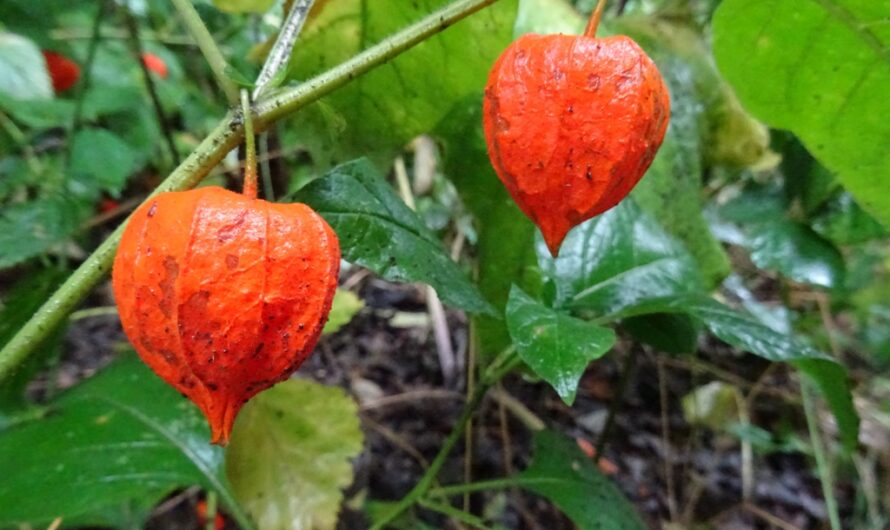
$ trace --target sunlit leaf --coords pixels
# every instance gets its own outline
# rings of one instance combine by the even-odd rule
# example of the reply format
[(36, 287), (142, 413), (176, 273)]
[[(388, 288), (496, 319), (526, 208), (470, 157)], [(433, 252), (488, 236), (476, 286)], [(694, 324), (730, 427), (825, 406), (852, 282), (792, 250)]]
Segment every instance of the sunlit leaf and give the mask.
[(363, 438), (359, 423), (357, 404), (339, 388), (327, 387), (310, 380), (292, 379), (279, 384), (257, 396), (246, 405), (238, 417), (226, 455), (226, 471), (236, 496), (262, 530), (331, 530), (335, 528), (342, 497), (341, 490), (351, 484), (353, 473), (351, 460), (361, 452)]
[(349, 323), (352, 319), (364, 306), (363, 300), (349, 290), (337, 289), (334, 296), (328, 320), (323, 329), (324, 334), (334, 333), (344, 326)]
[(713, 22), (714, 52), (720, 69), (736, 90), (745, 107), (772, 126), (793, 131), (814, 156), (834, 172), (862, 206), (885, 225), (890, 225), (890, 196), (886, 192), (890, 177), (890, 160), (886, 148), (890, 133), (890, 122), (885, 117), (890, 113), (890, 35), (885, 24), (877, 23), (890, 17), (890, 3), (870, 0), (834, 0), (814, 1), (780, 0), (768, 2), (751, 2), (747, 0), (725, 0), (715, 14)]
[(53, 97), (53, 91), (45, 60), (38, 47), (32, 42), (26, 38), (12, 33), (0, 31), (0, 93), (11, 98), (20, 100), (41, 99), (49, 99)]
[[(480, 91), (495, 59), (511, 40), (517, 0), (502, 0), (459, 22), (384, 65), (350, 83), (322, 100), (329, 110), (323, 113), (317, 104), (305, 109), (294, 126), (300, 138), (311, 150), (317, 163), (327, 166), (358, 156), (374, 156), (376, 160), (384, 160), (416, 135), (431, 130), (456, 102)], [(339, 0), (329, 3), (306, 26), (292, 58), (292, 75), (299, 79), (306, 79), (336, 65), (447, 4), (449, 0), (419, 0), (408, 2), (401, 0)], [(329, 120), (325, 116), (333, 111), (341, 119)]]

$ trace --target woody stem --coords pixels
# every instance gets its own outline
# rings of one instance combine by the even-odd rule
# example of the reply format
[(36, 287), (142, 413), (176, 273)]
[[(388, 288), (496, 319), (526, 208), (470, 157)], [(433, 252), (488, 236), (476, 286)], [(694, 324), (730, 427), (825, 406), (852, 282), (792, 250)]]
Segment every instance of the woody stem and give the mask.
[(246, 89), (241, 89), (241, 106), (244, 126), (245, 144), (245, 161), (243, 190), (243, 194), (251, 199), (257, 198), (257, 165), (255, 141), (255, 136), (253, 126), (252, 110), (250, 100), (250, 95)]
[(591, 15), (584, 33), (585, 36), (590, 37), (594, 37), (598, 28), (606, 2), (608, 0), (599, 0), (596, 7)]

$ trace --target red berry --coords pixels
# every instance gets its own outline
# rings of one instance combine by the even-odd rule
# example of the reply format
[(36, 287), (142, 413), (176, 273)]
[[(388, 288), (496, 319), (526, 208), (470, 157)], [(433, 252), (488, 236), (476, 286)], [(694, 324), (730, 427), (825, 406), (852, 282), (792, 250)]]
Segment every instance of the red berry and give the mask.
[(164, 60), (154, 54), (145, 51), (142, 55), (142, 59), (148, 70), (155, 72), (160, 78), (166, 79), (168, 75), (168, 68)]
[(215, 187), (206, 187), (190, 191), (161, 193), (137, 208), (126, 227), (113, 265), (113, 288), (124, 330), (143, 361), (163, 379), (198, 405), (210, 422), (213, 443), (225, 445), (239, 409), (255, 394), (287, 378), (312, 352), (327, 318), (336, 286), (340, 260), (338, 239), (327, 223), (307, 205), (271, 203)]
[(63, 92), (71, 88), (79, 80), (80, 74), (80, 69), (78, 65), (69, 59), (57, 53), (46, 50), (42, 51), (45, 60), (47, 69), (55, 92), (58, 93)]
[(606, 37), (531, 34), (518, 38), (499, 58), (491, 71), (484, 97), (484, 126), (490, 159), (499, 177), (522, 211), (538, 225), (551, 252), (555, 256), (568, 231), (573, 227), (613, 207), (631, 191), (650, 165), (664, 137), (668, 124), (670, 104), (668, 91), (654, 63), (634, 41), (625, 36)]

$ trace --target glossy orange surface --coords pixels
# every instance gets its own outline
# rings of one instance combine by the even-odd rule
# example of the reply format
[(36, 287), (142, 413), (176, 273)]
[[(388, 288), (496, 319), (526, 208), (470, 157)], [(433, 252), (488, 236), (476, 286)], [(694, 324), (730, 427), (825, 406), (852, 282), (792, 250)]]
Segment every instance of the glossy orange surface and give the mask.
[(166, 381), (198, 405), (211, 424), (213, 442), (225, 445), (240, 407), (255, 394), (287, 378), (311, 353), (326, 322), (337, 283), (340, 258), (338, 239), (327, 223), (307, 205), (269, 203), (212, 186), (189, 191), (163, 193), (145, 203), (134, 213), (125, 230), (113, 266), (113, 288), (124, 330), (144, 362)]
[(529, 34), (518, 39), (501, 55), (491, 71), (484, 97), (484, 126), (490, 159), (499, 177), (523, 212), (539, 226), (552, 254), (556, 256), (563, 239), (571, 228), (613, 207), (631, 191), (649, 167), (666, 133), (671, 109), (668, 91), (654, 63), (634, 41), (625, 36), (598, 38), (583, 36)]

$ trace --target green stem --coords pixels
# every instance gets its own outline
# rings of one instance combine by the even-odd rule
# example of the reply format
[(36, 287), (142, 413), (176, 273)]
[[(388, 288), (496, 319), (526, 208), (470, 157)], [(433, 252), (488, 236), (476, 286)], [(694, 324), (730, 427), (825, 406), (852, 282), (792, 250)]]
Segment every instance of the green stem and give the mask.
[(178, 165), (181, 161), (174, 142), (172, 130), (164, 112), (154, 80), (143, 57), (144, 53), (140, 37), (140, 32), (138, 23), (131, 11), (128, 3), (120, 7), (121, 12), (130, 35), (130, 44), (136, 63), (140, 66), (145, 86), (150, 97), (155, 114), (171, 157), (172, 165)]
[(598, 438), (595, 448), (594, 461), (598, 463), (604, 452), (605, 447), (612, 430), (615, 419), (619, 411), (631, 379), (631, 377), (636, 365), (637, 348), (631, 348), (626, 357), (618, 387), (617, 393), (613, 396), (613, 400), (610, 404), (606, 421), (603, 429)]
[(250, 95), (246, 89), (241, 89), (241, 107), (243, 122), (245, 142), (245, 151), (243, 187), (243, 194), (249, 198), (254, 199), (257, 197), (257, 166), (255, 136), (253, 125), (252, 111), (250, 101)]
[(490, 530), (490, 527), (486, 525), (482, 519), (467, 512), (454, 507), (448, 504), (437, 502), (422, 498), (418, 500), (418, 504), (426, 508), (440, 513), (479, 530)]
[(218, 46), (190, 0), (171, 0), (208, 63), (220, 87), (231, 105), (237, 105), (239, 96), (237, 87), (225, 73), (228, 65)]
[[(54, 330), (59, 326), (96, 284), (100, 282), (110, 270), (118, 244), (126, 223), (124, 222), (87, 258), (0, 351), (0, 381), (11, 375), (15, 368)], [(208, 174), (241, 139), (241, 128), (230, 118), (222, 121), (216, 128), (182, 164), (154, 191), (150, 197), (162, 192), (192, 188)]]
[(292, 49), (303, 27), (314, 0), (296, 0), (292, 5), (291, 10), (281, 28), (275, 43), (268, 56), (257, 79), (253, 94), (254, 99), (258, 99), (273, 80), (280, 75), (280, 71), (286, 68), (290, 58)]
[(832, 530), (841, 530), (841, 526), (837, 504), (833, 491), (833, 479), (831, 470), (823, 444), (821, 434), (818, 423), (819, 421), (813, 397), (814, 390), (806, 379), (801, 379), (801, 391), (806, 419), (811, 443), (813, 447), (827, 512)]
[(373, 525), (370, 530), (381, 530), (389, 523), (420, 500), (427, 493), (451, 451), (461, 437), (464, 430), (490, 387), (503, 377), (515, 365), (514, 361), (519, 357), (511, 346), (496, 358), (485, 372), (470, 398), (465, 405), (455, 426), (434, 459), (421, 478), (411, 491), (393, 506), (391, 510)]
[[(421, 42), (426, 38), (497, 0), (457, 0), (342, 64), (296, 87), (282, 91), (269, 101), (261, 101), (255, 107), (255, 126), (261, 129), (332, 92), (341, 86)], [(96, 249), (0, 351), (0, 383), (13, 371), (49, 333), (58, 327), (61, 323), (89, 292), (110, 270), (117, 246), (126, 223), (125, 221)], [(150, 197), (162, 192), (187, 190), (198, 184), (243, 138), (243, 118), (230, 115), (224, 118), (187, 159), (182, 162)]]
[(260, 174), (262, 179), (264, 195), (265, 200), (271, 202), (275, 202), (275, 197), (271, 172), (271, 166), (269, 158), (269, 130), (261, 134), (259, 138), (260, 168)]
[[(77, 94), (74, 111), (72, 116), (71, 129), (69, 136), (72, 140), (80, 128), (85, 95), (91, 84), (93, 65), (101, 38), (100, 30), (106, 9), (107, 1), (100, 1), (97, 10), (94, 20), (87, 52), (87, 57), (82, 69), (83, 75)], [(73, 141), (69, 143), (69, 152), (65, 155), (70, 163), (70, 147), (73, 143)]]
[(470, 483), (445, 486), (438, 488), (431, 489), (428, 496), (453, 496), (484, 491), (507, 489), (521, 485), (521, 482), (512, 477), (474, 482)]
[(69, 320), (73, 321), (100, 316), (109, 316), (118, 314), (118, 310), (116, 306), (101, 306), (99, 307), (94, 307), (75, 311), (69, 315)]
[(277, 92), (270, 98), (257, 104), (257, 112), (263, 120), (274, 121), (304, 106), (312, 95), (324, 87), (324, 94), (332, 91), (381, 64), (399, 55), (433, 35), (444, 30), (458, 21), (496, 2), (498, 0), (456, 0), (410, 26), (362, 52), (345, 62), (312, 79), (306, 81), (297, 87)]
[(205, 530), (216, 530), (217, 500), (217, 495), (215, 491), (209, 490), (206, 495), (206, 507)]

